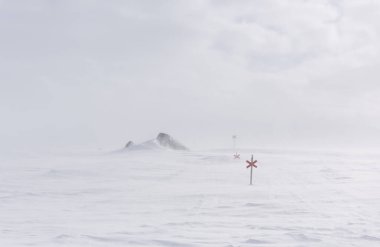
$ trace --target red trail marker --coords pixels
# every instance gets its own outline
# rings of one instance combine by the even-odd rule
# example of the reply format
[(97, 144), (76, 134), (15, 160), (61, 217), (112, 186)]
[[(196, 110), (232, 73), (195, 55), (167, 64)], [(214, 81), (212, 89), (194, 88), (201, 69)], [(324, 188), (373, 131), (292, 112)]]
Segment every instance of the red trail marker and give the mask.
[(240, 154), (236, 153), (234, 155), (234, 159), (240, 159)]
[(247, 160), (245, 161), (249, 164), (245, 167), (247, 168), (251, 168), (250, 177), (250, 185), (252, 185), (252, 175), (253, 167), (257, 168), (257, 165), (255, 165), (257, 162), (257, 160), (254, 161), (253, 158), (253, 154), (251, 157), (251, 161)]

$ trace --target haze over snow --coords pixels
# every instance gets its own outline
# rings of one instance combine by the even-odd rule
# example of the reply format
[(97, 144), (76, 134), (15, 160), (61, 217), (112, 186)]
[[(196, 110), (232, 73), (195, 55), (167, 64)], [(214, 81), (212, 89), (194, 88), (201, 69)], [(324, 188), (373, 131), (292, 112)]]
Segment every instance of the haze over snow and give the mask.
[(19, 1), (1, 0), (0, 5), (0, 112), (1, 116), (0, 143), (3, 148), (13, 146), (33, 147), (38, 146), (91, 145), (99, 147), (124, 145), (125, 139), (143, 141), (161, 131), (170, 133), (192, 146), (230, 146), (230, 135), (237, 134), (241, 145), (262, 146), (378, 146), (380, 119), (378, 112), (379, 98), (379, 57), (380, 3), (376, 1), (335, 0), (305, 1), (298, 0), (240, 1), (32, 1)]

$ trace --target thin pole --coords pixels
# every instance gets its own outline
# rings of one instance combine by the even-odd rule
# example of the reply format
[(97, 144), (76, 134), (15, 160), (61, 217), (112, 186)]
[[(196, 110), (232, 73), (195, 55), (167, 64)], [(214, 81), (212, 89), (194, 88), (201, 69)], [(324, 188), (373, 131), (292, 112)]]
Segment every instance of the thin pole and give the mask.
[(235, 135), (232, 136), (233, 140), (233, 150), (236, 151), (236, 140), (237, 136)]
[[(253, 167), (251, 164), (251, 168), (250, 179), (250, 185), (252, 185), (252, 177)], [(251, 157), (251, 162), (253, 162), (253, 154)]]

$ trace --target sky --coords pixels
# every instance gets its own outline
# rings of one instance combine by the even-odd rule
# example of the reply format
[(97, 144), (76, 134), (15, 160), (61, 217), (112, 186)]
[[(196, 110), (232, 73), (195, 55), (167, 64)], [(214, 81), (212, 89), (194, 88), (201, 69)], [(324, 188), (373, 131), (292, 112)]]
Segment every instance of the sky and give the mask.
[(238, 147), (282, 147), (363, 148), (380, 146), (380, 2), (376, 0), (183, 0), (103, 0), (0, 0), (0, 147), (24, 148), (37, 147), (75, 147), (84, 146), (109, 149), (123, 147), (128, 140), (140, 142), (153, 138), (160, 132), (167, 132), (191, 148), (231, 147), (233, 134), (238, 135)]

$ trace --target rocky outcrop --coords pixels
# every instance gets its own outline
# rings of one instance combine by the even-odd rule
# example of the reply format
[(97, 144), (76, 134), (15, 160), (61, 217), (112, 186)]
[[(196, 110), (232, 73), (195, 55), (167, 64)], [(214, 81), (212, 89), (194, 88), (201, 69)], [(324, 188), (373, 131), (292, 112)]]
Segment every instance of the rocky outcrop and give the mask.
[(176, 150), (187, 150), (189, 149), (174, 139), (169, 135), (165, 133), (159, 133), (157, 137), (156, 138), (157, 141), (161, 146)]
[(133, 141), (129, 141), (125, 146), (125, 148), (129, 148), (134, 145), (134, 142)]
[(188, 148), (173, 138), (169, 135), (165, 133), (159, 133), (155, 139), (147, 141), (143, 143), (139, 144), (135, 144), (131, 141), (130, 141), (126, 144), (124, 149), (131, 150), (148, 150), (161, 149), (182, 150), (188, 150)]

